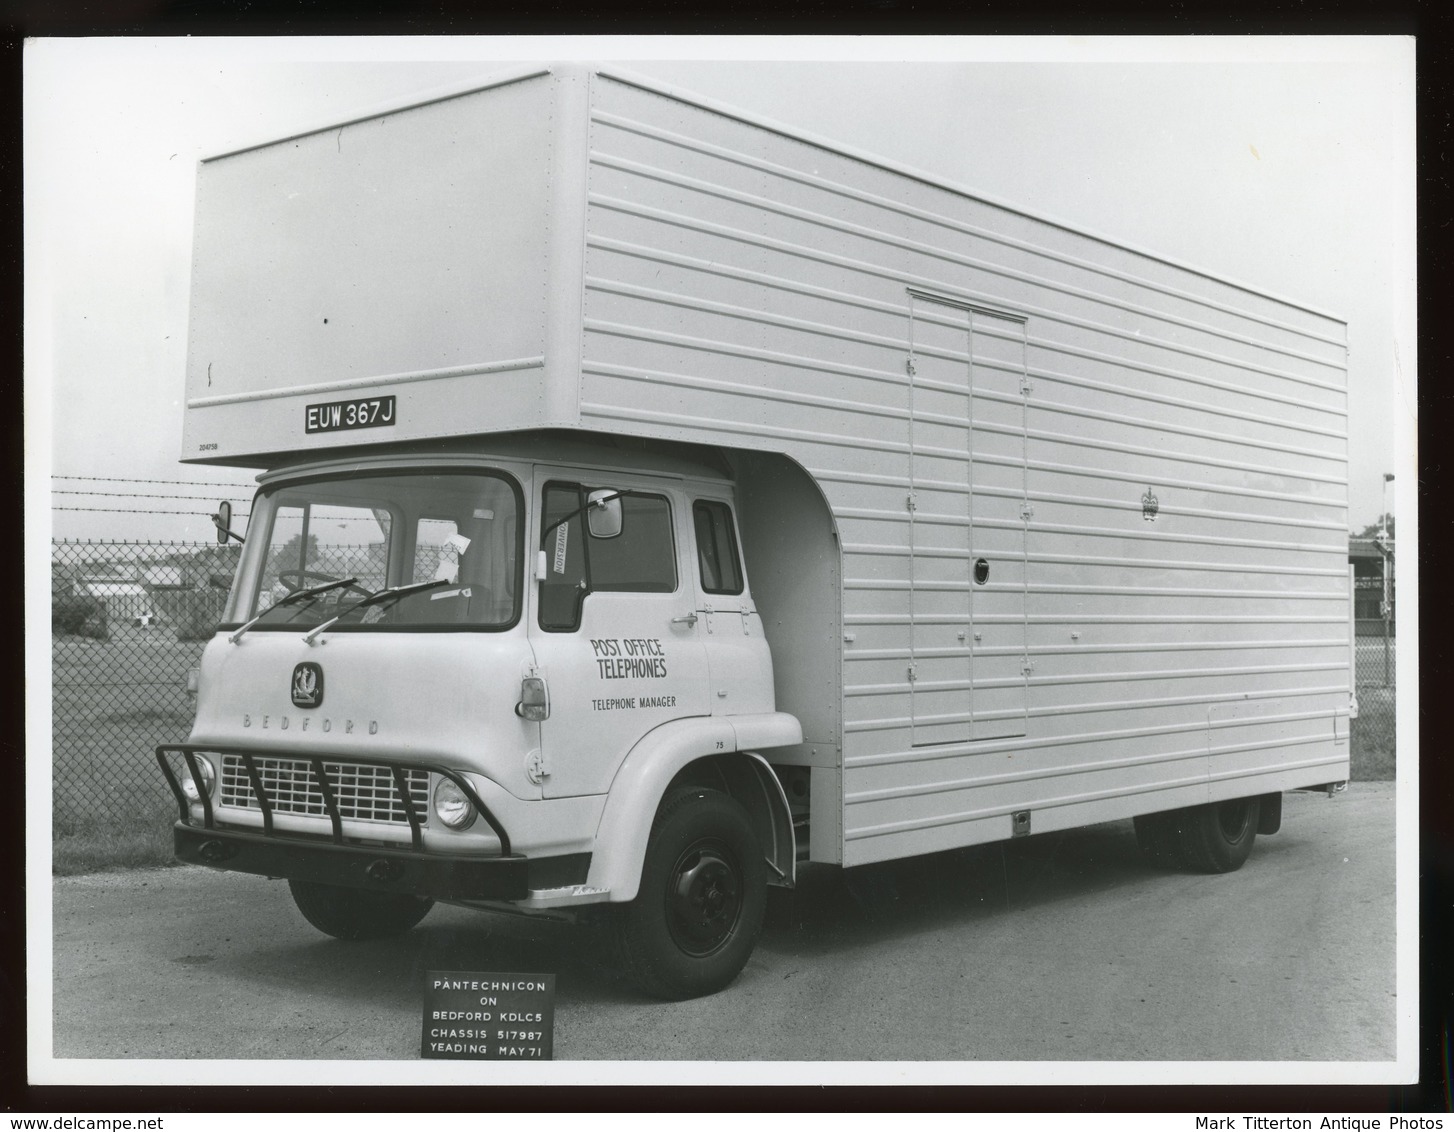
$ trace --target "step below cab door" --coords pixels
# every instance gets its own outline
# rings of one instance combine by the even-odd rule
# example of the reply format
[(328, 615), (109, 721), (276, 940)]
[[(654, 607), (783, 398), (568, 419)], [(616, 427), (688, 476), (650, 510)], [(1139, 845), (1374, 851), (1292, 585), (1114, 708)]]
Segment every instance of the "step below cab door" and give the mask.
[[(673, 719), (711, 714), (702, 621), (695, 614), (696, 592), (690, 571), (690, 520), (680, 488), (644, 477), (537, 467), (534, 502), (534, 576), (529, 628), (536, 664), (549, 689), (550, 715), (540, 725), (540, 761), (546, 798), (606, 793), (622, 759), (647, 732)], [(618, 497), (619, 530), (592, 519), (607, 509), (587, 507), (590, 498), (604, 493)]]

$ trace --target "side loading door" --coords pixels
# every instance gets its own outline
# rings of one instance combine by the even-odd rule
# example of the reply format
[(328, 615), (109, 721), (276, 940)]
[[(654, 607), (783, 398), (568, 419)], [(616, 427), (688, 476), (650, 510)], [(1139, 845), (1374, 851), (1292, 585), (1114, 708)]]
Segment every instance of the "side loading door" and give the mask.
[(909, 683), (914, 746), (1024, 735), (1025, 729), (1027, 661), (1025, 625), (1025, 530), (1029, 515), (1026, 497), (1026, 396), (1024, 317), (954, 298), (910, 289), (909, 383), (910, 459)]
[[(644, 477), (537, 466), (533, 503), (533, 574), (529, 632), (537, 666), (550, 692), (550, 716), (539, 725), (544, 797), (566, 797), (606, 793), (623, 756), (648, 732), (671, 719), (710, 714), (707, 664), (688, 556), (691, 540), (683, 496), (675, 486)], [(607, 537), (592, 533), (587, 504), (592, 492), (620, 493), (620, 531)]]

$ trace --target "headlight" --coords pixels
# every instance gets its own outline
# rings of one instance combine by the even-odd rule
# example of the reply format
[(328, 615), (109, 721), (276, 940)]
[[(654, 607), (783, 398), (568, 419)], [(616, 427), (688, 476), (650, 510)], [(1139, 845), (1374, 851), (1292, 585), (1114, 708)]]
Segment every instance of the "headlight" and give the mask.
[[(203, 787), (210, 798), (216, 778), (215, 768), (206, 756), (200, 755), (194, 755), (201, 777)], [(201, 800), (199, 793), (186, 760), (184, 758), (181, 779), (182, 789), (190, 801), (197, 802)]]
[(472, 824), (476, 816), (475, 808), (465, 793), (458, 785), (448, 778), (440, 777), (437, 782), (433, 794), (433, 802), (434, 812), (447, 827), (456, 830), (466, 829)]

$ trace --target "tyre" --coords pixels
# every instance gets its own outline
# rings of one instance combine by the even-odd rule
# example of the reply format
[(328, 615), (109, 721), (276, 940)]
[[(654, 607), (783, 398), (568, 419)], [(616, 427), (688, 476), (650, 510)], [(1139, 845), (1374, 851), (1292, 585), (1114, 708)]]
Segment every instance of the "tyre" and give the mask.
[(687, 788), (670, 793), (659, 808), (648, 843), (639, 893), (634, 901), (611, 908), (608, 927), (618, 967), (639, 991), (659, 999), (678, 1000), (712, 994), (728, 985), (746, 964), (760, 932), (765, 911), (767, 871), (761, 847), (746, 810), (729, 795), (705, 788)]
[(403, 934), (415, 926), (433, 906), (433, 899), (406, 894), (383, 893), (290, 879), (289, 887), (296, 906), (310, 924), (325, 934), (344, 940), (365, 940), (386, 938)]
[(1232, 800), (1195, 807), (1180, 812), (1178, 844), (1186, 866), (1194, 871), (1217, 874), (1235, 871), (1245, 863), (1251, 851), (1259, 823), (1259, 798), (1253, 797)]

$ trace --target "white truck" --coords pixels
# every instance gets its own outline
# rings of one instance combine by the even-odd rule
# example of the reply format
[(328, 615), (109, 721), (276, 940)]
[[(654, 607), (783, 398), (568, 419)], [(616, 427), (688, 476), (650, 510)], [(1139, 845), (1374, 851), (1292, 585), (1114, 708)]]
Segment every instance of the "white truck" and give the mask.
[(199, 167), (183, 460), (263, 469), (223, 622), (199, 662), (196, 723), (187, 743), (156, 752), (180, 805), (174, 840), (180, 860), (287, 879), (301, 912), (323, 932), (350, 939), (408, 931), (435, 902), (604, 919), (624, 970), (645, 992), (670, 999), (712, 993), (737, 977), (759, 936), (768, 885), (791, 886), (803, 862), (843, 867), (1126, 818), (1151, 856), (1204, 872), (1233, 871), (1280, 821), (1283, 790), (1336, 787), (1348, 778), (1352, 642), (1346, 548), (1346, 336), (1336, 318), (977, 197), (963, 190), (622, 73), (557, 66), (520, 70), (491, 83), (205, 160)]

